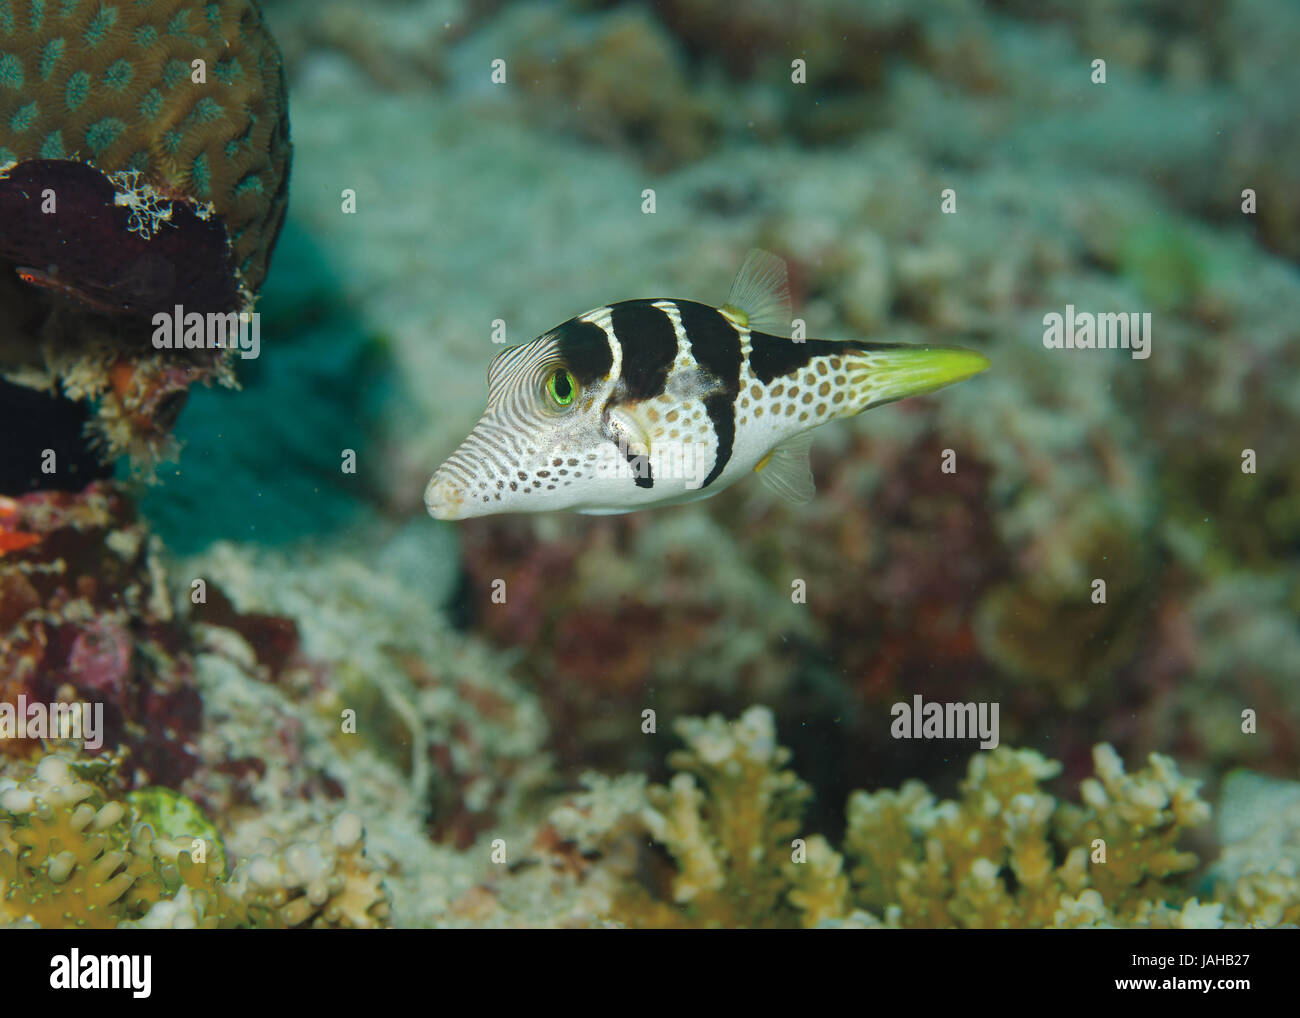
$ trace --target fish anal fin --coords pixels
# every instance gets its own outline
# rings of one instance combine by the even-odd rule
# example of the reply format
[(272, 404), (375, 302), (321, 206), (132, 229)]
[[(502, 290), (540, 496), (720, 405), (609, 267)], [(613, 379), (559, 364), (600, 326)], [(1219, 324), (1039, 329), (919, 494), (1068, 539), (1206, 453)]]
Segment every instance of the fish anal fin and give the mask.
[(788, 335), (791, 325), (791, 303), (786, 262), (777, 255), (760, 249), (751, 249), (747, 254), (732, 284), (727, 300), (722, 309), (752, 330), (780, 336)]
[(809, 460), (812, 432), (804, 432), (785, 441), (771, 450), (754, 468), (764, 485), (792, 504), (803, 504), (811, 500), (815, 493), (815, 484)]

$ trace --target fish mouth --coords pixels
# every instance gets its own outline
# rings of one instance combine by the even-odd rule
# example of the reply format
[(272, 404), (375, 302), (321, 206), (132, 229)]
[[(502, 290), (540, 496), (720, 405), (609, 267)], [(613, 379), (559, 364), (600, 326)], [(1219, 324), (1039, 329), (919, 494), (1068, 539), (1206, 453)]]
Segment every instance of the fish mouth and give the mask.
[(465, 499), (463, 491), (460, 487), (436, 472), (425, 489), (424, 502), (429, 515), (440, 520), (457, 520), (466, 518)]

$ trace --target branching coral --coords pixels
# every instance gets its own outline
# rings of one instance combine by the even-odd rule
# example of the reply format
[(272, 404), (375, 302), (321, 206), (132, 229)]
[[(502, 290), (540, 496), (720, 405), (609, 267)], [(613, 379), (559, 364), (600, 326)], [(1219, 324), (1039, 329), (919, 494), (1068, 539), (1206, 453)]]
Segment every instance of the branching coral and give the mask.
[(783, 769), (791, 754), (776, 743), (774, 722), (770, 711), (753, 707), (731, 726), (718, 714), (707, 719), (685, 718), (675, 726), (688, 748), (670, 755), (670, 764), (679, 771), (667, 788), (651, 788), (645, 819), (650, 834), (672, 854), (679, 869), (671, 887), (674, 900), (707, 925), (730, 926), (769, 925), (794, 916), (784, 898), (789, 878), (787, 867), (805, 803), (812, 791), (791, 771)]
[(1219, 834), (1225, 848), (1213, 871), (1220, 895), (1242, 920), (1259, 925), (1300, 924), (1300, 785), (1242, 771), (1231, 773), (1223, 785), (1223, 802), (1219, 817)]
[(65, 758), (47, 755), (23, 781), (0, 778), (0, 919), (6, 922), (31, 921), (48, 928), (107, 928), (145, 914), (154, 904), (185, 889), (212, 924), (246, 925), (246, 917), (224, 891), (218, 852), (208, 851), (207, 842), (160, 839), (147, 824), (133, 824), (130, 811), (122, 803), (108, 800), (100, 788), (81, 778)]
[(1112, 747), (1102, 744), (1093, 751), (1096, 775), (1081, 784), (1084, 806), (1062, 804), (1041, 790), (1040, 783), (1059, 774), (1059, 765), (1030, 750), (1001, 749), (972, 758), (959, 800), (938, 803), (920, 782), (907, 782), (898, 792), (856, 793), (849, 800), (846, 852), (859, 861), (852, 873), (856, 902), (902, 926), (1024, 927), (1057, 925), (1058, 912), (1087, 891), (1097, 920), (1111, 924), (1151, 922), (1154, 907), (1178, 894), (1170, 879), (1195, 867), (1197, 857), (1175, 848), (1182, 831), (1208, 820), (1209, 807), (1196, 796), (1196, 783), (1181, 777), (1171, 759), (1152, 753), (1150, 767), (1130, 777)]
[[(600, 850), (620, 860), (627, 879), (612, 897), (611, 916), (624, 923), (638, 926), (767, 927), (810, 925), (846, 912), (848, 885), (839, 856), (821, 836), (802, 838), (799, 820), (813, 791), (785, 766), (791, 753), (776, 743), (774, 718), (768, 709), (754, 706), (732, 724), (720, 716), (681, 719), (675, 727), (687, 746), (669, 757), (678, 773), (667, 786), (643, 787), (627, 780), (611, 782), (595, 774), (584, 777), (588, 790), (552, 813), (554, 829), (586, 851)], [(656, 869), (648, 858), (629, 863), (623, 850), (630, 845), (644, 846), (647, 834), (671, 856), (675, 865), (661, 888), (639, 885), (633, 874)]]
[(245, 870), (237, 870), (235, 876), (247, 899), (273, 909), (277, 921), (288, 927), (378, 928), (384, 925), (390, 909), (380, 876), (365, 859), (361, 823), (355, 814), (343, 813), (330, 824), (317, 829), (310, 838), (293, 843), (281, 853), (271, 844), (267, 852), (252, 857)]
[[(924, 784), (910, 780), (899, 789), (851, 795), (843, 856), (821, 835), (802, 833), (799, 820), (812, 792), (786, 765), (790, 752), (776, 744), (772, 713), (756, 706), (732, 724), (719, 717), (682, 719), (676, 726), (688, 747), (669, 758), (677, 773), (666, 788), (587, 776), (588, 790), (552, 813), (553, 830), (593, 859), (603, 852), (623, 883), (610, 896), (610, 915), (627, 925), (904, 927), (1193, 926), (1250, 920), (1246, 910), (1189, 897), (1176, 879), (1197, 867), (1197, 857), (1176, 847), (1183, 832), (1209, 819), (1209, 807), (1196, 795), (1197, 783), (1180, 776), (1172, 760), (1153, 753), (1148, 767), (1130, 776), (1108, 744), (1094, 748), (1095, 777), (1082, 782), (1082, 805), (1062, 803), (1040, 787), (1062, 768), (1034, 751), (1003, 748), (973, 756), (958, 800), (938, 802)], [(625, 850), (650, 836), (674, 862), (665, 878), (656, 878), (653, 855), (630, 863)]]
[(5, 891), (0, 902), (0, 917), (10, 922), (29, 918), (43, 926), (79, 925), (97, 927), (113, 925), (124, 914), (122, 899), (136, 879), (122, 867), (129, 857), (129, 842), (120, 826), (126, 812), (120, 804), (104, 802), (92, 786), (78, 781), (64, 761), (48, 757), (22, 785), (8, 780), (0, 793), (0, 807), (6, 819), (0, 821), (0, 876)]
[[(121, 926), (184, 928), (312, 926), (371, 927), (382, 925), (389, 907), (379, 878), (364, 857), (360, 822), (352, 814), (342, 814), (312, 840), (295, 843), (282, 852), (255, 857), (226, 876), (222, 846), (194, 804), (161, 788), (134, 794), (129, 805), (111, 799), (92, 778), (92, 768), (49, 754), (21, 779), (0, 776), (0, 924), (35, 924), (47, 928), (106, 928)], [(172, 829), (157, 832), (142, 816)]]

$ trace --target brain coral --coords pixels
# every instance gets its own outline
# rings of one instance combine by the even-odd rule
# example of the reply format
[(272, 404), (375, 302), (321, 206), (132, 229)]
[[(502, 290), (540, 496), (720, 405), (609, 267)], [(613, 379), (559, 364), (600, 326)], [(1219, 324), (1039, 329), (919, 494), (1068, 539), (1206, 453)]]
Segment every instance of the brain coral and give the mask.
[(230, 346), (155, 353), (150, 343), (152, 315), (181, 304), (188, 312), (229, 314), (250, 309), (286, 214), (290, 152), (284, 78), (279, 52), (254, 0), (0, 0), (0, 275), (0, 371), (7, 381), (51, 396), (18, 430), (9, 468), (0, 471), (0, 491), (15, 493), (46, 483), (30, 473), (45, 433), (67, 412), (58, 399), (95, 403), (83, 437), (105, 462), (124, 454), (143, 470), (176, 452), (169, 432), (194, 382), (234, 382)]
[(290, 153), (284, 83), (279, 53), (253, 0), (121, 0), (0, 0), (0, 166), (35, 159), (69, 159), (89, 163), (107, 174), (136, 170), (142, 181), (169, 197), (185, 197), (212, 206), (229, 233), (236, 264), (248, 289), (255, 292), (264, 277), (269, 253), (285, 214)]

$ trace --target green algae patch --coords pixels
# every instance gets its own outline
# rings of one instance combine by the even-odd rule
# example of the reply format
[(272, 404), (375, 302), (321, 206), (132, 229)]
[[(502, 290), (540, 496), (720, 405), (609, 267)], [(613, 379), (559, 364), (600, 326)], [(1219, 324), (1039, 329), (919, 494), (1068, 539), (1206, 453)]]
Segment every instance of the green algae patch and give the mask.
[(222, 871), (226, 868), (226, 858), (223, 843), (216, 828), (195, 802), (181, 794), (163, 787), (151, 787), (127, 793), (126, 798), (139, 821), (149, 824), (157, 836), (164, 839), (201, 839), (206, 840)]

